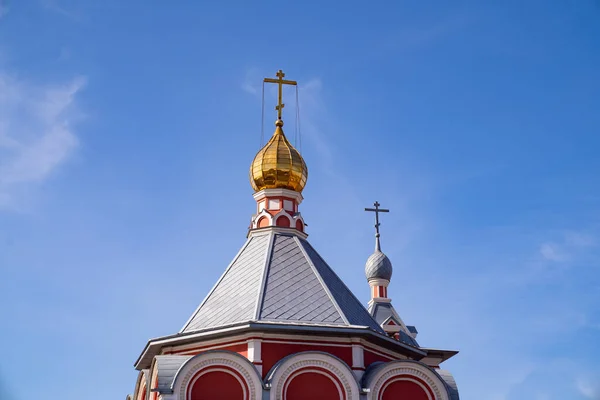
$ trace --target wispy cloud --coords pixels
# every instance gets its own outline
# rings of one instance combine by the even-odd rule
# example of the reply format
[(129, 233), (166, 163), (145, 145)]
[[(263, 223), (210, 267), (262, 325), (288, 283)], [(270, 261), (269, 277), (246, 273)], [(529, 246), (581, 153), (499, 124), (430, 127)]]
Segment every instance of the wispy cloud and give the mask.
[(63, 16), (75, 22), (79, 22), (83, 21), (84, 17), (83, 13), (80, 10), (73, 7), (68, 7), (64, 5), (58, 0), (41, 0), (41, 3), (44, 8), (51, 11)]
[(75, 102), (76, 95), (84, 87), (86, 80), (82, 76), (67, 83), (58, 85), (37, 86), (24, 82), (5, 73), (0, 72), (0, 207), (15, 207), (19, 201), (18, 194), (49, 177), (69, 156), (77, 146), (78, 140), (73, 128), (73, 124), (79, 116)]
[(566, 262), (571, 260), (587, 249), (595, 247), (597, 245), (597, 241), (596, 237), (588, 233), (582, 232), (567, 231), (562, 234), (560, 239), (556, 241), (551, 241), (545, 242), (540, 245), (539, 252), (543, 259), (552, 262)]
[(9, 8), (7, 2), (4, 0), (0, 0), (0, 18), (1, 18), (7, 14), (9, 10)]
[(259, 70), (256, 68), (249, 68), (246, 72), (243, 82), (241, 84), (241, 89), (247, 93), (256, 96), (261, 96), (261, 87), (262, 77), (260, 77)]
[(559, 262), (567, 260), (567, 255), (563, 252), (559, 245), (555, 243), (547, 242), (549, 243), (541, 243), (539, 251), (543, 258), (549, 261)]
[(600, 383), (596, 382), (592, 382), (585, 378), (578, 378), (576, 381), (576, 387), (579, 393), (588, 399), (596, 400), (600, 400)]

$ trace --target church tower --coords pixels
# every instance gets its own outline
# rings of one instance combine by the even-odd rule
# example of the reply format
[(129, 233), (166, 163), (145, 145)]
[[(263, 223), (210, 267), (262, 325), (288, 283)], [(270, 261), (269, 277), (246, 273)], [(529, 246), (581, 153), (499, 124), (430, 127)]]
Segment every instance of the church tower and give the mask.
[(275, 131), (269, 142), (255, 155), (250, 167), (250, 179), (257, 205), (247, 235), (247, 240), (208, 294), (177, 334), (149, 340), (134, 365), (139, 372), (134, 391), (126, 400), (394, 400), (459, 400), (458, 391), (451, 374), (439, 367), (441, 363), (455, 355), (456, 351), (434, 349), (420, 346), (416, 340), (417, 332), (414, 327), (405, 325), (388, 298), (387, 289), (392, 277), (392, 263), (381, 250), (379, 227), (379, 212), (388, 212), (375, 205), (376, 224), (376, 250), (367, 260), (365, 271), (371, 290), (371, 299), (366, 309), (307, 240), (304, 220), (299, 210), (309, 171), (301, 155), (288, 141), (283, 130), (282, 84), (296, 85), (295, 81), (284, 80), (285, 75), (279, 70), (276, 79), (266, 78), (265, 82), (278, 84), (279, 93)]

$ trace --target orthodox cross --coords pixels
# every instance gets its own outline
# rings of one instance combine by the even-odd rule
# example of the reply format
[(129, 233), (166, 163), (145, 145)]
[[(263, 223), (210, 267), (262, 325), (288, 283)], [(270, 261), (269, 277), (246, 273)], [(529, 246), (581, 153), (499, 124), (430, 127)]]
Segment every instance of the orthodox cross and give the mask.
[(376, 230), (376, 236), (378, 239), (380, 235), (379, 230), (380, 223), (379, 220), (379, 213), (382, 212), (389, 212), (389, 210), (387, 209), (383, 209), (379, 208), (380, 204), (376, 201), (374, 204), (374, 208), (365, 208), (365, 211), (375, 212), (375, 216), (376, 222), (375, 226)]
[(278, 119), (281, 120), (282, 118), (282, 109), (284, 108), (285, 104), (282, 103), (282, 87), (284, 84), (291, 85), (297, 85), (297, 81), (284, 80), (285, 75), (281, 69), (276, 73), (277, 79), (269, 78), (265, 78), (263, 82), (270, 83), (274, 83), (278, 84), (278, 104), (275, 108), (278, 112)]

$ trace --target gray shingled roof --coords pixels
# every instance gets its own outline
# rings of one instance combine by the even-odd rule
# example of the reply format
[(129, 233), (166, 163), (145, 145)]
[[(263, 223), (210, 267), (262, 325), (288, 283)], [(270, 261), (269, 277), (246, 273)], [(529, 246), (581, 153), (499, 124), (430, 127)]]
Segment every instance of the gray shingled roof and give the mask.
[(449, 371), (439, 369), (435, 372), (437, 372), (439, 376), (443, 379), (447, 386), (448, 392), (450, 396), (450, 400), (460, 400), (459, 395), (458, 388), (454, 378)]
[[(391, 303), (383, 302), (375, 302), (370, 306), (369, 311), (370, 313), (377, 322), (377, 323), (382, 324), (391, 318), (396, 323), (401, 326), (403, 325), (402, 321), (397, 313)], [(410, 345), (414, 347), (419, 347), (417, 341), (402, 329), (399, 333), (400, 337), (400, 341), (406, 344)]]
[(183, 364), (194, 356), (188, 355), (184, 356), (180, 355), (159, 355), (155, 357), (157, 365), (156, 364), (157, 375), (157, 388), (161, 392), (168, 392), (171, 388), (175, 376)]
[(180, 332), (185, 333), (203, 329), (220, 327), (240, 322), (257, 321), (336, 326), (366, 326), (378, 332), (383, 333), (382, 329), (358, 300), (307, 241), (296, 235), (272, 231), (255, 233), (251, 236), (217, 283)]

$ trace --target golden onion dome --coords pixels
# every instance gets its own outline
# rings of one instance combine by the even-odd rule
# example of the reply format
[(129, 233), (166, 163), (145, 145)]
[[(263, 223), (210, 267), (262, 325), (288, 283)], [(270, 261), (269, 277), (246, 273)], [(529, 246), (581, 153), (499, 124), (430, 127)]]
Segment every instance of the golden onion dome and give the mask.
[(250, 167), (250, 181), (252, 186), (255, 191), (259, 191), (265, 189), (279, 188), (293, 190), (297, 192), (302, 192), (306, 184), (308, 174), (308, 170), (305, 162), (300, 154), (289, 142), (285, 136), (282, 128), (283, 124), (283, 120), (277, 120), (275, 132), (269, 141), (256, 155)]

